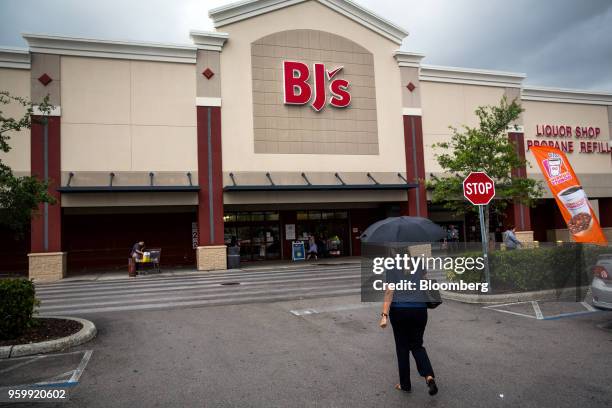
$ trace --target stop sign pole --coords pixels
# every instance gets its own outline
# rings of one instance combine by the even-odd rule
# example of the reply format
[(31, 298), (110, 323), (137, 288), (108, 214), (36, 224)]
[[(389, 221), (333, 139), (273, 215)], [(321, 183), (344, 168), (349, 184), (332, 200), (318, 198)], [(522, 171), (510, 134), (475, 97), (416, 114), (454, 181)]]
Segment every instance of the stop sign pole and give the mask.
[(483, 251), (486, 281), (490, 291), (491, 290), (490, 273), (488, 255), (488, 232), (486, 228), (484, 212), (484, 208), (492, 200), (495, 195), (495, 189), (493, 180), (484, 172), (472, 172), (463, 180), (463, 190), (465, 198), (473, 204), (478, 206), (482, 245)]

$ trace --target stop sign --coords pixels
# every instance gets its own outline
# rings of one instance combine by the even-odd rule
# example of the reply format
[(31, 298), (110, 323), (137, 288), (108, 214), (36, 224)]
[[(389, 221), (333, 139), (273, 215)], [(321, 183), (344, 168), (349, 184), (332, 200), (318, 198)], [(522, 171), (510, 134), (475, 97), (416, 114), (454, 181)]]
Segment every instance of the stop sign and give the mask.
[(465, 197), (474, 205), (485, 205), (489, 203), (495, 195), (495, 189), (493, 180), (484, 172), (472, 172), (463, 180), (463, 192)]

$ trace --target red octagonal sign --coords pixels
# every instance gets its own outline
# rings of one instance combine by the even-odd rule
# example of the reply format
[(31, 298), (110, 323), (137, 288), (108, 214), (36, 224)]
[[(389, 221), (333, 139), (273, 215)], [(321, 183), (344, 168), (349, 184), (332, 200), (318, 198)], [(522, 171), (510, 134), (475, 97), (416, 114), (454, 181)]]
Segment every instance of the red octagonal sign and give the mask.
[(463, 192), (465, 197), (474, 205), (487, 205), (495, 195), (495, 189), (493, 180), (484, 172), (471, 172), (465, 179), (463, 182)]

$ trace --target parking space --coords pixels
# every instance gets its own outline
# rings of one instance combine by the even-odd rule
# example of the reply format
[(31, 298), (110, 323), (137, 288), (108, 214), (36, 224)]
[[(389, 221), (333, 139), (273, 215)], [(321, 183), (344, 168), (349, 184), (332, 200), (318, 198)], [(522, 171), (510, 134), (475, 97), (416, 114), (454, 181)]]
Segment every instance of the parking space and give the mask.
[(516, 302), (492, 305), (484, 306), (483, 308), (502, 313), (510, 314), (526, 318), (541, 320), (554, 320), (598, 313), (606, 313), (595, 308), (587, 302), (577, 302), (570, 300), (552, 300), (550, 301), (534, 301)]
[[(21, 357), (0, 360), (0, 402), (33, 401), (49, 401), (66, 399), (78, 384), (81, 377), (92, 355), (93, 350), (83, 350), (71, 352)], [(50, 398), (44, 390), (57, 390)], [(24, 398), (20, 395), (23, 391), (27, 392)]]

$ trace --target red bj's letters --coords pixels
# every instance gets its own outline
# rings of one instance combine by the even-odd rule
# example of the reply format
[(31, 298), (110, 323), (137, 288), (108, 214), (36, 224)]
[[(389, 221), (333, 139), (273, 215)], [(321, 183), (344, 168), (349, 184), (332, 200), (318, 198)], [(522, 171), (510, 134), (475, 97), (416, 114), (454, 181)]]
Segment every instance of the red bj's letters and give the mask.
[[(349, 91), (349, 82), (344, 79), (333, 79), (344, 67), (337, 67), (332, 70), (326, 70), (324, 64), (320, 63), (313, 64), (314, 82), (312, 86), (307, 82), (310, 78), (310, 71), (309, 66), (301, 62), (291, 61), (284, 61), (283, 66), (284, 88), (284, 104), (304, 105), (311, 101), (310, 105), (315, 111), (320, 111), (325, 107), (326, 103), (338, 108), (342, 108), (346, 107), (350, 104), (351, 98)], [(327, 89), (329, 89), (331, 96), (327, 102)], [(325, 87), (327, 82), (329, 82), (329, 88)]]

